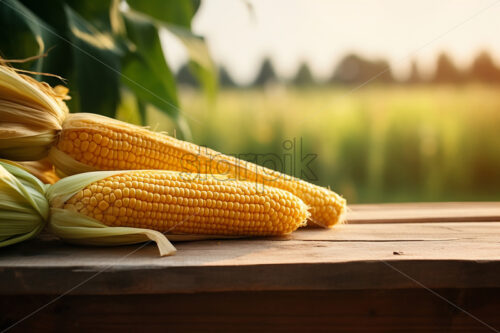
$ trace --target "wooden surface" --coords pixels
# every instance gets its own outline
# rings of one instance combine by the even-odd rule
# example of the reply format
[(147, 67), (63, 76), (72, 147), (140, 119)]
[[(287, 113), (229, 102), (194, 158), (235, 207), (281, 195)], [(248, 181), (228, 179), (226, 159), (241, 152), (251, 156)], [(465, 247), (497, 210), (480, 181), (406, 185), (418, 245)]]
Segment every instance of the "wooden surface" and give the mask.
[[(136, 331), (140, 328), (149, 332), (233, 331), (288, 332), (292, 331), (387, 332), (491, 332), (500, 327), (500, 203), (448, 203), (444, 204), (359, 205), (351, 207), (350, 223), (330, 229), (302, 229), (286, 237), (204, 241), (176, 243), (177, 255), (160, 258), (153, 244), (109, 248), (72, 246), (47, 236), (0, 250), (0, 331), (15, 324), (13, 332), (40, 331)], [(39, 312), (17, 324), (21, 319), (41, 308)]]
[[(405, 332), (431, 332), (435, 333), (450, 332), (495, 332), (483, 324), (423, 289), (404, 289), (400, 290), (305, 291), (289, 292), (245, 292), (145, 295), (83, 296), (66, 296), (49, 305), (42, 311), (16, 325), (9, 333), (40, 332), (148, 332), (257, 332), (261, 333), (276, 332), (288, 333), (293, 332)], [(500, 305), (500, 289), (478, 289), (456, 290), (435, 290), (446, 299), (469, 312), (492, 327), (500, 328), (500, 317), (497, 312)], [(53, 301), (53, 296), (2, 296), (0, 300), (0, 329), (14, 324), (29, 313)]]
[[(286, 237), (188, 242), (176, 244), (178, 251), (174, 256), (160, 258), (154, 244), (110, 248), (80, 247), (64, 244), (55, 239), (34, 240), (4, 249), (0, 254), (0, 294), (60, 294), (85, 280), (90, 280), (74, 290), (73, 294), (127, 294), (273, 290), (332, 290), (420, 288), (418, 281), (431, 288), (500, 288), (500, 218), (497, 222), (444, 222), (412, 223), (407, 220), (402, 223), (364, 223), (340, 225), (331, 230), (317, 229), (302, 229)], [(359, 215), (372, 215), (369, 206), (354, 210)], [(376, 206), (373, 215), (380, 215), (380, 208)], [(495, 205), (487, 205), (493, 211)]]
[(500, 221), (500, 202), (447, 202), (445, 203), (424, 203), (390, 204), (367, 204), (351, 205), (348, 215), (348, 220), (350, 224), (361, 223), (395, 223), (410, 222), (414, 223), (437, 222), (467, 222), (490, 221)]

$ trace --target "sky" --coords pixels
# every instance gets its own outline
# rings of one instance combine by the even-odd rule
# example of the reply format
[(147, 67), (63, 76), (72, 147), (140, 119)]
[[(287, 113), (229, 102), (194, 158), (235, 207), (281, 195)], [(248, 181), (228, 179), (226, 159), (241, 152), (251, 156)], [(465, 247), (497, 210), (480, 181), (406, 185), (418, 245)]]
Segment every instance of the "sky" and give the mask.
[[(457, 64), (462, 67), (468, 66), (479, 51), (486, 50), (491, 52), (496, 62), (500, 65), (500, 0), (344, 0), (204, 0), (193, 22), (193, 31), (205, 37), (214, 60), (227, 68), (235, 80), (240, 83), (248, 83), (254, 78), (264, 57), (270, 57), (279, 75), (285, 78), (293, 77), (301, 62), (307, 62), (315, 76), (320, 79), (328, 79), (343, 56), (353, 51), (368, 58), (384, 58), (388, 60), (396, 76), (402, 79), (408, 74), (411, 62), (415, 60), (424, 74), (432, 72), (438, 54), (444, 51), (450, 54)], [(177, 69), (187, 58), (180, 46), (166, 48), (167, 60)]]

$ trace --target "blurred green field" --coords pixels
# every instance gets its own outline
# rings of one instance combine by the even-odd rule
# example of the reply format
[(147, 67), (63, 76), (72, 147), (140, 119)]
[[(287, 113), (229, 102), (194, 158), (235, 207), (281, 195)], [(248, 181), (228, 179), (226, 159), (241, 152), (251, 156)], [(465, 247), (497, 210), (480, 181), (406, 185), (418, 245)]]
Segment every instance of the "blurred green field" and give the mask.
[[(182, 91), (182, 105), (191, 127), (194, 141), (222, 152), (254, 160), (254, 153), (275, 155), (260, 155), (256, 161), (270, 167), (277, 166), (284, 171), (338, 191), (352, 203), (383, 202), (475, 200), (500, 200), (500, 87), (471, 85), (461, 87), (447, 86), (396, 87), (392, 86), (367, 87), (354, 92), (338, 88), (293, 89), (276, 87), (263, 90), (225, 90), (220, 92), (215, 103), (211, 105), (198, 92), (187, 90)], [(153, 112), (149, 118), (152, 126), (172, 133), (172, 125)], [(300, 160), (302, 155), (312, 159), (311, 154), (318, 155), (309, 165), (312, 172)], [(288, 163), (294, 155), (296, 163)], [(285, 166), (279, 165), (278, 156)], [(290, 143), (296, 144), (290, 150)]]

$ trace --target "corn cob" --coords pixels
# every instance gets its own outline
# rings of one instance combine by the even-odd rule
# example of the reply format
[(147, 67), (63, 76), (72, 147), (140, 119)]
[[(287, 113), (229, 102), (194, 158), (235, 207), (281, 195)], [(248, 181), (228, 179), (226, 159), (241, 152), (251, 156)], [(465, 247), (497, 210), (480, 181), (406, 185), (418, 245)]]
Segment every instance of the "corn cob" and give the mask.
[(307, 207), (300, 199), (288, 192), (273, 188), (269, 188), (262, 192), (250, 183), (235, 181), (214, 179), (212, 175), (189, 174), (167, 171), (146, 171), (140, 170), (121, 173), (94, 182), (81, 189), (67, 200), (51, 206), (74, 211), (87, 216), (109, 226), (123, 226), (153, 229), (171, 234), (191, 234), (233, 236), (252, 235), (282, 235), (292, 232), (305, 222), (308, 214)]
[(185, 240), (250, 236), (283, 235), (293, 231), (306, 222), (308, 214), (307, 207), (300, 199), (288, 192), (270, 187), (262, 191), (254, 187), (252, 183), (231, 180), (214, 175), (191, 174), (171, 171), (152, 170), (126, 171), (104, 171), (79, 174), (65, 178), (52, 185), (44, 185), (35, 177), (10, 161), (0, 160), (0, 248), (35, 236), (48, 221), (49, 230), (66, 241), (83, 244), (114, 245), (142, 242), (148, 239), (155, 241), (163, 255), (171, 254), (176, 250), (167, 240)]
[[(49, 158), (61, 176), (65, 176), (84, 172), (102, 170), (121, 170), (158, 169), (202, 173), (224, 174), (237, 180), (248, 181), (289, 191), (303, 200), (310, 208), (310, 219), (316, 224), (326, 227), (330, 227), (343, 220), (346, 204), (344, 199), (332, 191), (275, 171), (183, 141), (122, 122), (93, 114), (67, 114), (59, 104), (65, 98), (65, 94), (52, 92), (50, 96), (58, 102), (46, 107), (45, 118), (49, 118), (51, 125), (60, 121), (59, 127), (50, 125), (42, 130), (33, 129), (32, 124), (25, 125), (34, 133), (24, 133), (23, 142), (33, 140), (43, 142), (37, 145), (39, 153), (46, 151), (51, 146)], [(15, 140), (10, 140), (11, 136), (5, 129), (0, 131), (0, 155), (14, 159), (25, 158), (27, 153), (20, 153)], [(13, 121), (23, 122), (22, 113), (31, 114), (32, 111), (22, 109)], [(32, 85), (34, 84), (21, 78), (17, 85)], [(30, 95), (31, 105), (39, 97)], [(34, 135), (42, 132), (44, 140)], [(40, 113), (34, 113), (36, 119), (40, 118)], [(41, 126), (40, 120), (34, 125)], [(7, 138), (2, 143), (2, 137)], [(0, 114), (4, 110), (0, 108)]]
[(94, 170), (147, 169), (160, 169), (212, 174), (224, 174), (238, 180), (249, 181), (286, 190), (299, 197), (310, 207), (311, 219), (317, 224), (328, 227), (332, 226), (341, 220), (345, 210), (345, 200), (334, 192), (267, 168), (210, 150), (160, 133), (155, 133), (139, 127), (97, 115), (80, 113), (68, 115), (64, 123), (56, 146), (51, 149), (50, 156), (57, 169), (70, 174)]

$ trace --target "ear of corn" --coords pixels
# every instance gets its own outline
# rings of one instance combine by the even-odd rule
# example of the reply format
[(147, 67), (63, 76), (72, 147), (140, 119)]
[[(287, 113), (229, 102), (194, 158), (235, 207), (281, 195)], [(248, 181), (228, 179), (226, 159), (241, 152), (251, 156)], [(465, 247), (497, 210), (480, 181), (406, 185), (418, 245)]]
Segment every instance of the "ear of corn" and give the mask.
[(70, 177), (61, 180), (50, 187), (47, 192), (47, 198), (51, 207), (51, 215), (48, 227), (49, 231), (68, 242), (78, 244), (108, 246), (134, 244), (148, 241), (154, 241), (159, 249), (160, 255), (164, 256), (173, 254), (177, 251), (164, 234), (157, 231), (144, 228), (124, 227), (110, 227), (90, 217), (72, 210), (62, 208), (64, 201), (70, 198), (76, 193), (88, 185), (111, 176), (123, 172), (121, 171), (109, 171), (107, 172), (99, 172), (80, 174)]
[(175, 240), (187, 240), (249, 236), (282, 235), (294, 231), (306, 221), (308, 214), (307, 207), (300, 199), (288, 192), (270, 187), (262, 191), (251, 183), (230, 180), (218, 175), (191, 174), (179, 172), (154, 170), (126, 171), (104, 171), (79, 174), (65, 178), (52, 185), (46, 185), (14, 163), (0, 159), (0, 246), (10, 245), (32, 237), (39, 233), (48, 220), (50, 232), (69, 242), (94, 245), (108, 245), (131, 244), (150, 240), (155, 241), (162, 255), (170, 255), (176, 251), (167, 238)]
[(310, 207), (311, 219), (314, 223), (326, 227), (330, 227), (342, 221), (346, 208), (346, 200), (332, 191), (266, 168), (228, 156), (161, 134), (115, 120), (92, 114), (68, 114), (64, 101), (67, 91), (57, 87), (53, 89), (47, 85), (18, 74), (8, 67), (0, 66), (0, 119), (5, 122), (0, 127), (0, 156), (18, 160), (36, 160), (46, 155), (50, 148), (50, 161), (56, 165), (58, 172), (61, 176), (96, 170), (125, 170), (154, 169), (217, 174), (225, 174), (237, 180), (248, 181), (285, 190), (299, 197)]
[(48, 203), (44, 195), (47, 187), (35, 177), (24, 170), (3, 160), (0, 163), (0, 247), (11, 245), (36, 236), (44, 227), (49, 215), (49, 208)]
[(62, 123), (68, 113), (64, 100), (68, 99), (66, 88), (59, 86), (52, 89), (48, 84), (39, 82), (27, 76), (19, 74), (13, 69), (4, 65), (0, 65), (0, 153), (2, 157), (18, 160), (37, 160), (46, 156), (51, 145), (56, 139)]
[[(65, 179), (59, 186), (44, 185), (38, 179), (14, 162), (0, 159), (0, 247), (11, 245), (34, 237), (42, 230), (50, 218), (50, 229), (62, 238), (69, 242), (92, 245), (111, 245), (132, 244), (150, 240), (156, 242), (161, 255), (169, 255), (174, 253), (175, 249), (163, 233), (147, 229), (127, 227), (110, 227), (90, 217), (71, 210), (60, 208), (49, 208), (49, 197), (56, 206), (61, 199), (72, 195), (71, 193), (78, 192), (81, 187), (108, 176), (118, 173), (118, 171), (79, 175)], [(208, 238), (208, 236), (200, 235), (175, 235), (173, 240), (192, 240)], [(49, 218), (49, 210), (53, 211)]]
[(69, 115), (65, 121), (57, 145), (51, 149), (50, 158), (62, 175), (98, 170), (143, 169), (157, 169), (216, 174), (224, 174), (239, 180), (250, 181), (258, 184), (284, 189), (301, 198), (310, 208), (312, 221), (326, 228), (342, 221), (346, 205), (345, 200), (334, 192), (293, 177), (229, 156), (162, 134), (152, 132), (142, 128), (97, 115), (80, 113)]
[[(55, 129), (60, 129), (62, 123), (68, 113), (68, 110), (64, 100), (70, 99), (67, 95), (68, 89), (62, 86), (51, 87), (46, 83), (37, 81), (30, 77), (25, 75), (19, 74), (12, 68), (4, 65), (0, 65), (0, 103), (2, 116), (2, 120), (6, 122), (19, 122), (36, 127)], [(23, 119), (19, 119), (21, 114)]]
[[(6, 246), (18, 243), (34, 237), (43, 229), (49, 219), (49, 202), (47, 198), (49, 185), (45, 185), (17, 164), (6, 160), (0, 160), (0, 247)], [(111, 228), (85, 216), (68, 210), (56, 209), (55, 218), (51, 218), (52, 227), (57, 229), (58, 233), (63, 239), (67, 238), (70, 242), (94, 245), (109, 245), (130, 244), (142, 242), (149, 240), (155, 241), (162, 255), (168, 255), (174, 253), (175, 249), (161, 232), (137, 228)], [(69, 178), (69, 182), (65, 182), (65, 186), (75, 186)], [(52, 189), (51, 194), (57, 194), (58, 190)], [(106, 175), (100, 175), (97, 179)]]
[(132, 244), (149, 240), (156, 242), (162, 256), (173, 254), (175, 249), (168, 240), (191, 240), (266, 235), (282, 235), (292, 232), (304, 223), (308, 217), (307, 207), (300, 199), (288, 192), (270, 187), (262, 192), (251, 183), (230, 180), (214, 175), (188, 174), (179, 172), (153, 170), (149, 171), (106, 171), (85, 173), (65, 178), (52, 185), (44, 185), (35, 177), (11, 162), (0, 161), (0, 247), (26, 240), (38, 234), (49, 219), (49, 230), (64, 240), (73, 243), (95, 245), (109, 245)]
[(269, 187), (262, 192), (251, 183), (216, 179), (210, 175), (190, 174), (178, 172), (153, 170), (149, 171), (140, 170), (122, 172), (116, 171), (87, 173), (66, 178), (52, 186), (48, 193), (52, 209), (51, 227), (56, 221), (70, 221), (56, 216), (62, 211), (70, 211), (87, 217), (103, 225), (111, 227), (144, 228), (156, 230), (169, 235), (203, 235), (212, 237), (225, 236), (280, 235), (287, 234), (295, 230), (305, 222), (308, 214), (306, 205), (298, 198), (289, 192)]

